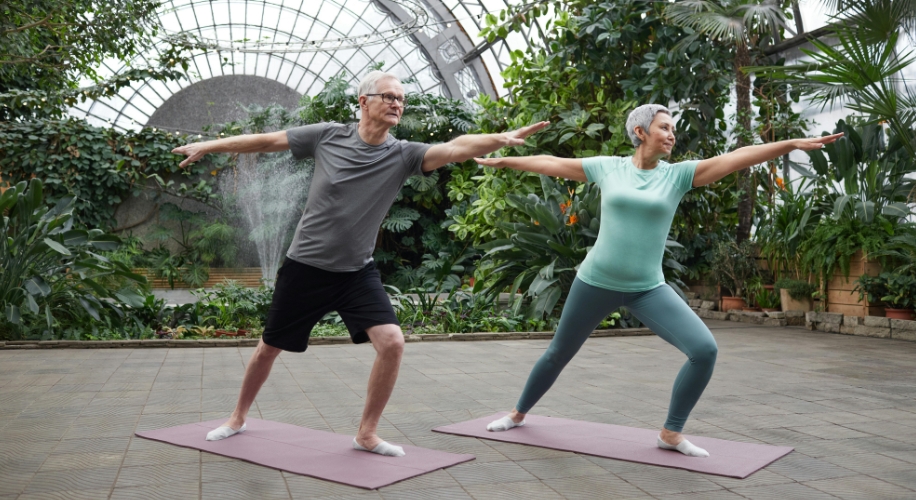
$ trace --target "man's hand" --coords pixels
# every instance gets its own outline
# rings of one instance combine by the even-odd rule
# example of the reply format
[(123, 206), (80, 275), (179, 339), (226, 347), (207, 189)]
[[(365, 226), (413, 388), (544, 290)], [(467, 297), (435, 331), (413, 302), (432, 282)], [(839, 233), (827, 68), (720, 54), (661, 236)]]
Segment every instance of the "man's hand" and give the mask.
[(793, 146), (797, 149), (804, 151), (809, 151), (823, 148), (824, 145), (832, 143), (844, 135), (842, 133), (838, 133), (832, 135), (815, 138), (798, 139), (794, 141)]
[(201, 159), (206, 153), (203, 143), (193, 143), (182, 146), (173, 149), (171, 153), (185, 155), (188, 157), (179, 164), (179, 167), (184, 168), (193, 163)]
[(505, 134), (507, 141), (507, 146), (518, 146), (523, 145), (526, 138), (531, 135), (542, 130), (548, 126), (551, 123), (547, 121), (543, 121), (527, 126), (523, 127), (513, 131), (507, 132)]

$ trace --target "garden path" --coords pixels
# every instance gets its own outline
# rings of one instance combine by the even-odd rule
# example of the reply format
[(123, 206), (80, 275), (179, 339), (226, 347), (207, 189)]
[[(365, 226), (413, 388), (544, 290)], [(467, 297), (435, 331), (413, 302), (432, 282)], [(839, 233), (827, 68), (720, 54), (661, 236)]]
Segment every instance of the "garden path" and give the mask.
[[(432, 427), (494, 413), (512, 407), (530, 368), (548, 341), (438, 342), (409, 343), (397, 389), (384, 417), (379, 434), (386, 440), (475, 455), (478, 459), (372, 492), (285, 473), (218, 456), (137, 438), (133, 432), (226, 416), (232, 408), (250, 348), (166, 349), (68, 349), (0, 351), (0, 500), (51, 498), (276, 498), (443, 499), (530, 498), (737, 499), (916, 498), (916, 343), (811, 332), (801, 328), (773, 328), (708, 320), (721, 348), (715, 374), (685, 432), (720, 438), (794, 446), (796, 451), (744, 480), (739, 480), (531, 447), (432, 433)], [(654, 336), (590, 339), (534, 413), (652, 428), (664, 420), (671, 383), (683, 358), (677, 351)], [(304, 355), (282, 354), (251, 415), (346, 434), (355, 433), (373, 352), (369, 346), (313, 346)]]

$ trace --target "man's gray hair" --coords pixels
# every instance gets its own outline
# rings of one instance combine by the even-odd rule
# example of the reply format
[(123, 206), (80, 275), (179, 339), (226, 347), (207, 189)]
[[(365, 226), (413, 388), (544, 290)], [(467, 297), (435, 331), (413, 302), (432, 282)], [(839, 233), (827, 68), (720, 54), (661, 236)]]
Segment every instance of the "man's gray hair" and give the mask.
[(629, 113), (626, 123), (626, 131), (634, 146), (637, 147), (643, 142), (636, 136), (635, 127), (639, 126), (648, 134), (650, 126), (656, 114), (660, 112), (671, 115), (670, 111), (665, 106), (654, 104), (648, 104), (639, 106)]
[(364, 76), (360, 82), (358, 89), (358, 96), (360, 96), (377, 92), (378, 82), (382, 80), (393, 79), (400, 82), (399, 78), (393, 74), (377, 70), (374, 70)]

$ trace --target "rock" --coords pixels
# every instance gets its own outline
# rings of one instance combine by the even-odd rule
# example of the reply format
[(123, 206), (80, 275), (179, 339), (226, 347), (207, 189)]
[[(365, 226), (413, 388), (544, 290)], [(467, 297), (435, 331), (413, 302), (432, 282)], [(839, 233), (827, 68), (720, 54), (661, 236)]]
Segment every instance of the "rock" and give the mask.
[(708, 311), (709, 319), (725, 321), (729, 319), (730, 314), (726, 312), (720, 311)]
[(700, 308), (702, 309), (711, 310), (715, 310), (717, 304), (713, 301), (702, 300)]
[(787, 310), (789, 311), (785, 311), (786, 318), (800, 318), (804, 319), (805, 317), (806, 312), (805, 311), (797, 310)]
[(845, 326), (849, 326), (853, 327), (862, 324), (863, 318), (858, 316), (844, 315), (842, 324)]
[(816, 323), (820, 321), (819, 317), (819, 313), (813, 311), (809, 311), (805, 313), (805, 319), (807, 323)]
[(822, 331), (829, 333), (840, 333), (840, 329), (841, 325), (838, 323), (830, 323), (827, 322), (818, 324), (818, 329), (822, 329), (819, 327), (823, 326)]
[(693, 300), (698, 298), (697, 293), (695, 292), (685, 292), (685, 296), (686, 296), (688, 300)]
[(863, 318), (864, 326), (873, 327), (890, 328), (890, 321), (887, 317), (870, 316), (866, 316)]
[(916, 341), (916, 330), (896, 330), (892, 328), (891, 331), (891, 338), (901, 340)]
[(767, 312), (766, 314), (769, 318), (780, 319), (785, 319), (786, 317), (786, 313), (784, 312)]
[(805, 326), (804, 316), (798, 317), (788, 317), (788, 315), (786, 319), (788, 327), (789, 326)]
[(856, 326), (844, 324), (840, 326), (840, 332), (841, 334), (850, 335), (855, 335), (855, 327)]
[(764, 318), (762, 323), (764, 326), (777, 327), (784, 327), (788, 324), (785, 319), (777, 318)]
[(885, 338), (891, 338), (891, 328), (874, 327), (865, 325), (860, 325), (855, 327), (854, 328), (854, 335), (870, 337)]
[(739, 315), (739, 321), (743, 323), (758, 324), (763, 324), (766, 317), (761, 313), (757, 313), (750, 312)]
[(842, 324), (843, 318), (843, 314), (839, 313), (833, 313), (825, 312), (818, 315), (818, 321), (830, 324), (838, 325)]
[(916, 331), (916, 321), (895, 319), (890, 319), (890, 326), (892, 330), (907, 330)]
[(699, 299), (689, 299), (688, 301), (688, 305), (699, 308), (701, 305), (703, 301)]

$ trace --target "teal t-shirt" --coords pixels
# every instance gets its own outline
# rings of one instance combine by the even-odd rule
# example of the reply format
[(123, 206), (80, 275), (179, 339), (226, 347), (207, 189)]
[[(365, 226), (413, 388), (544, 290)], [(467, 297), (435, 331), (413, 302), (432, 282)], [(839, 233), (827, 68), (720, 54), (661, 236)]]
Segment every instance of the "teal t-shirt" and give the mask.
[(649, 290), (665, 283), (662, 268), (665, 245), (676, 208), (685, 193), (691, 189), (698, 160), (671, 164), (661, 160), (653, 170), (641, 170), (634, 165), (631, 157), (594, 157), (583, 159), (582, 164), (588, 180), (597, 184), (601, 191), (601, 220), (597, 241), (580, 266), (577, 276), (587, 284), (615, 291), (634, 292)]

